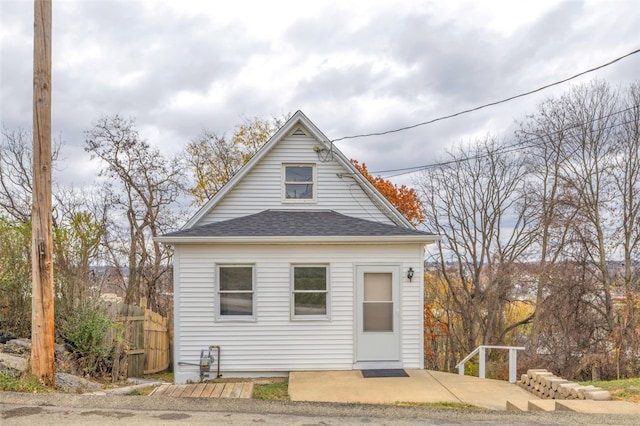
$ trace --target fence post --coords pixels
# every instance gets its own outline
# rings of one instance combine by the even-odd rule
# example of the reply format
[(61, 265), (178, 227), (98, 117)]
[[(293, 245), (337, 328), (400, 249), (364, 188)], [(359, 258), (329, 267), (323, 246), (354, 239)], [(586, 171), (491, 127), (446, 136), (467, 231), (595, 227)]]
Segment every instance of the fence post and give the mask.
[(484, 346), (480, 346), (479, 349), (479, 377), (484, 379), (485, 377), (485, 360), (486, 362), (485, 355), (486, 349)]
[(511, 383), (515, 383), (517, 379), (517, 348), (510, 348), (509, 351), (509, 382)]

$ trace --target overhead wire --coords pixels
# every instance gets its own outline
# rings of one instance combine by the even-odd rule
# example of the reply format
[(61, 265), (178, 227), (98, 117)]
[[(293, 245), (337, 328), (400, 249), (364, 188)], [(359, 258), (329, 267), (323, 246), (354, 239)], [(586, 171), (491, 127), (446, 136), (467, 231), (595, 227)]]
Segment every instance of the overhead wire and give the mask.
[[(384, 176), (384, 178), (390, 178), (404, 175), (426, 170), (432, 168), (453, 164), (461, 163), (467, 161), (485, 158), (490, 154), (488, 152), (483, 154), (470, 156), (441, 162), (428, 164), (414, 170), (406, 171), (402, 171), (398, 173)], [(499, 148), (493, 151), (495, 153), (508, 153), (518, 151), (524, 148), (533, 148), (543, 146), (546, 142), (542, 141), (537, 143), (525, 146), (518, 146), (522, 143), (517, 143), (503, 148)], [(614, 124), (603, 129), (604, 130), (610, 129), (634, 122), (633, 120), (623, 122)], [(541, 139), (542, 137), (548, 135), (541, 135), (536, 139)], [(374, 174), (378, 172), (370, 172)]]
[[(547, 136), (551, 136), (563, 132), (602, 120), (631, 110), (640, 107), (640, 105), (633, 105), (627, 108), (613, 112), (604, 116), (598, 117), (588, 121), (582, 122), (548, 133), (535, 135), (535, 134), (530, 135), (536, 139)], [(432, 166), (436, 166), (449, 164), (452, 162), (446, 161), (448, 162), (429, 163), (431, 164), (410, 167), (395, 169), (372, 171), (371, 173), (381, 174), (402, 171), (406, 171), (414, 169), (420, 169)], [(497, 152), (513, 147), (526, 145), (526, 143), (532, 141), (532, 139), (525, 139), (513, 144), (502, 147), (496, 149)], [(620, 124), (628, 124), (626, 122)]]
[[(533, 135), (529, 138), (521, 140), (512, 144), (497, 148), (494, 152), (499, 153), (507, 153), (526, 148), (531, 148), (543, 145), (545, 141), (535, 144), (529, 144), (532, 142), (555, 135), (587, 125), (624, 113), (640, 106), (640, 103), (621, 110), (616, 111), (604, 116), (595, 118), (591, 120), (571, 125), (552, 132), (537, 135)], [(486, 157), (488, 153), (486, 154), (469, 156), (450, 160), (430, 163), (418, 166), (397, 169), (393, 169), (377, 171), (371, 171), (372, 174), (385, 175), (384, 178), (390, 178), (425, 170), (431, 168), (449, 165)], [(602, 130), (607, 130), (627, 124), (633, 120), (616, 123)], [(385, 173), (393, 173), (388, 175)]]
[(640, 48), (618, 57), (604, 64), (600, 65), (558, 81), (551, 83), (530, 91), (516, 95), (507, 98), (455, 113), (439, 117), (423, 122), (403, 127), (385, 131), (354, 135), (337, 138), (328, 142), (332, 143), (344, 140), (385, 135), (395, 133), (412, 129), (448, 119), (483, 109), (492, 106), (508, 102), (512, 100), (530, 95), (577, 78), (586, 74), (593, 72), (611, 65), (617, 62), (640, 52)]

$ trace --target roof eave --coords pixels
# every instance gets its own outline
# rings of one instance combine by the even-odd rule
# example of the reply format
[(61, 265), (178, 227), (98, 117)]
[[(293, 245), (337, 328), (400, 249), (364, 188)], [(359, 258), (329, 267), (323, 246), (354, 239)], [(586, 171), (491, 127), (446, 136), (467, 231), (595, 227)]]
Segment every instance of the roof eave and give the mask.
[(301, 245), (310, 244), (370, 244), (386, 242), (387, 243), (416, 243), (431, 244), (440, 240), (440, 235), (403, 235), (401, 236), (308, 236), (304, 237), (296, 236), (264, 236), (260, 237), (232, 236), (219, 237), (205, 236), (200, 237), (188, 236), (163, 236), (154, 238), (155, 241), (170, 245), (179, 244), (290, 244), (297, 244)]

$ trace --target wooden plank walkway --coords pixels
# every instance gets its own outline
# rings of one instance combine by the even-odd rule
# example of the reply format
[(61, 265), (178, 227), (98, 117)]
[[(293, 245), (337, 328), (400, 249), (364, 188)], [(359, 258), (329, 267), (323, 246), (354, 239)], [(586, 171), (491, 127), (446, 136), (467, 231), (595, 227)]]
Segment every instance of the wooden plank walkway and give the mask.
[(155, 397), (178, 397), (201, 398), (251, 398), (253, 391), (253, 382), (243, 382), (229, 383), (209, 383), (187, 384), (182, 385), (166, 384), (160, 385), (149, 395)]

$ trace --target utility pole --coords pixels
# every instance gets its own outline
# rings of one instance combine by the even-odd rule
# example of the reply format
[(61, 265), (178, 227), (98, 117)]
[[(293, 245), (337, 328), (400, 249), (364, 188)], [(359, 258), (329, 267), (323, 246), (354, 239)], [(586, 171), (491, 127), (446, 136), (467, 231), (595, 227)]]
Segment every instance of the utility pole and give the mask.
[(55, 383), (54, 324), (52, 214), (51, 102), (52, 0), (34, 0), (34, 7), (33, 120), (33, 170), (32, 221), (32, 337), (31, 372), (52, 387)]

